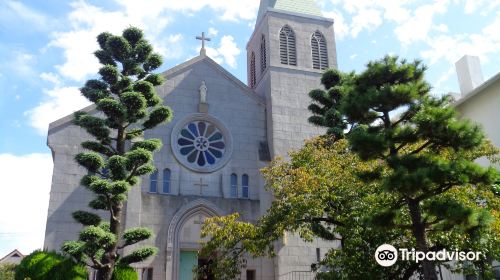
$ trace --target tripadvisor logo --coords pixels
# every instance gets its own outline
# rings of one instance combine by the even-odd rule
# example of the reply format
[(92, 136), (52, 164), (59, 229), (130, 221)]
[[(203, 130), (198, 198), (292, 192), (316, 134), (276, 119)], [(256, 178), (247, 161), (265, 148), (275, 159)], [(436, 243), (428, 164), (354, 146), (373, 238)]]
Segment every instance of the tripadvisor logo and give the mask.
[(396, 248), (391, 245), (387, 244), (383, 244), (378, 247), (375, 253), (375, 259), (379, 265), (386, 267), (392, 266), (397, 260), (398, 256), (398, 253)]
[(470, 252), (458, 251), (449, 251), (445, 249), (438, 251), (429, 251), (427, 252), (417, 251), (414, 249), (409, 250), (404, 248), (397, 249), (393, 246), (389, 244), (383, 244), (378, 247), (375, 252), (374, 256), (377, 263), (382, 266), (387, 267), (392, 266), (398, 259), (399, 254), (401, 261), (413, 261), (417, 263), (424, 260), (435, 261), (435, 260), (444, 261), (476, 261), (480, 259), (481, 252), (476, 252), (468, 251)]

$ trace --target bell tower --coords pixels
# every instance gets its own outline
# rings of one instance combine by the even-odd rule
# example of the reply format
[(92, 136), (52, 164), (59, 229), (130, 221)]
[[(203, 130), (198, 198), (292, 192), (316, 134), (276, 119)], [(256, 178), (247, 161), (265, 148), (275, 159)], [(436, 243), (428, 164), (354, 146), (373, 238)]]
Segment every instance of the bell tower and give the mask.
[[(310, 114), (307, 108), (312, 101), (308, 95), (311, 90), (322, 87), (320, 81), (322, 73), (328, 68), (337, 68), (336, 50), (334, 34), (334, 19), (324, 18), (314, 0), (261, 0), (255, 29), (247, 45), (248, 86), (252, 88), (254, 93), (264, 98), (266, 102), (267, 138), (271, 157), (280, 156), (287, 157), (289, 151), (301, 148), (305, 140), (324, 133), (324, 129), (315, 126), (307, 122)], [(316, 262), (331, 248), (340, 246), (336, 243), (317, 239), (310, 243), (306, 243), (297, 236), (288, 233), (276, 247), (277, 255), (274, 260), (274, 276), (288, 275), (293, 278), (295, 273), (302, 271), (310, 271), (311, 264)], [(265, 199), (261, 198), (261, 210), (268, 209), (273, 198)]]
[(322, 72), (327, 68), (337, 68), (337, 63), (333, 24), (333, 20), (323, 17), (320, 10), (314, 0), (261, 0), (255, 29), (247, 45), (248, 84), (255, 92), (266, 100), (268, 136), (268, 142), (272, 158), (277, 155), (286, 156), (291, 149), (297, 149), (301, 147), (304, 140), (322, 133), (323, 130), (308, 123), (309, 112), (307, 108), (310, 103), (308, 94), (310, 90), (321, 87), (320, 80)]

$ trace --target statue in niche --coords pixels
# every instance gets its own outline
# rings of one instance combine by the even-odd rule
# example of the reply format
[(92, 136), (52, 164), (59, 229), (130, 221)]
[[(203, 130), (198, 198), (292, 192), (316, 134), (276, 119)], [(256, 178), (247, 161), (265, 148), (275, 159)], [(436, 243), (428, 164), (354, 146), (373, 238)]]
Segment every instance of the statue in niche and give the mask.
[(206, 102), (207, 88), (205, 82), (206, 81), (202, 81), (202, 83), (199, 89), (200, 97), (200, 103), (205, 104), (203, 103), (208, 103)]

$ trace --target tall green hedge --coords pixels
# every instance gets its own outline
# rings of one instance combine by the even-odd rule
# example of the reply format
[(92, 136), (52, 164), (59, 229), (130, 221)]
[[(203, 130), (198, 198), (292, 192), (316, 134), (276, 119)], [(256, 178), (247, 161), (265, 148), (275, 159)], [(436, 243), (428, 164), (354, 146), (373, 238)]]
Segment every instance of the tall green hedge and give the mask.
[(16, 268), (15, 279), (18, 280), (23, 280), (27, 278), (34, 280), (86, 280), (88, 276), (87, 270), (82, 266), (63, 256), (54, 252), (35, 251), (24, 258)]

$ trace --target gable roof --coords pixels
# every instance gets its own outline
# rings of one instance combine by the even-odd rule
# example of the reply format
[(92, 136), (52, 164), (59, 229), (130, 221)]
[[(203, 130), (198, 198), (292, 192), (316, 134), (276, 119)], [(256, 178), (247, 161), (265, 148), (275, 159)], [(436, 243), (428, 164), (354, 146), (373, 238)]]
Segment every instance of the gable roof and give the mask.
[(263, 18), (265, 14), (268, 9), (272, 9), (300, 14), (322, 17), (323, 16), (320, 9), (314, 0), (261, 0), (257, 19), (257, 24)]
[[(193, 58), (172, 68), (165, 71), (160, 74), (166, 77), (182, 71), (190, 67), (195, 64), (203, 61), (212, 67), (218, 72), (224, 76), (230, 81), (238, 87), (247, 95), (257, 102), (260, 106), (265, 106), (265, 102), (264, 99), (253, 93), (253, 91), (245, 84), (209, 57), (204, 54), (200, 54), (200, 55)], [(49, 124), (49, 134), (53, 130), (68, 123), (73, 121), (73, 113), (72, 113)], [(89, 113), (95, 111), (96, 105), (93, 104), (79, 110), (77, 111), (83, 111)]]
[(16, 257), (23, 258), (25, 257), (21, 252), (16, 249), (14, 249), (14, 250), (5, 256), (1, 258), (0, 259), (0, 263), (2, 263), (12, 257)]
[(237, 87), (241, 89), (244, 93), (250, 97), (260, 105), (264, 106), (265, 102), (263, 98), (257, 95), (245, 84), (225, 69), (212, 59), (204, 54), (200, 54), (199, 56), (193, 58), (166, 71), (161, 74), (166, 77), (176, 74), (175, 73), (181, 72), (189, 68), (195, 64), (202, 62), (205, 62), (220, 74), (226, 78)]

